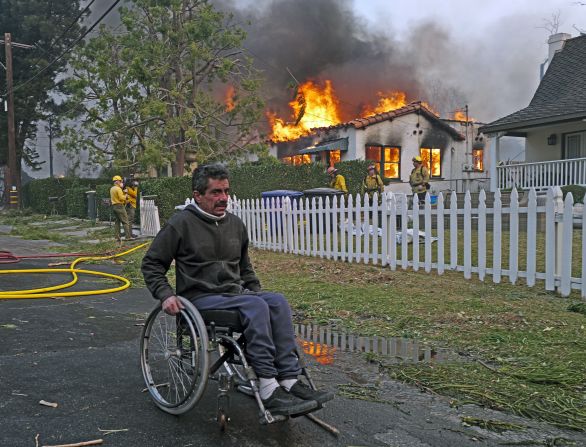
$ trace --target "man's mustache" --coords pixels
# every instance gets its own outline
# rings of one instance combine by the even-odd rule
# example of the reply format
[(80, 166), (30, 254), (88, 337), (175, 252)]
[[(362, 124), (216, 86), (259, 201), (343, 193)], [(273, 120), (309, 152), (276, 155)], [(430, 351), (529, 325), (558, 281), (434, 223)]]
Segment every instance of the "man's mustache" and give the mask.
[(220, 201), (216, 203), (216, 206), (227, 206), (228, 202), (226, 201)]

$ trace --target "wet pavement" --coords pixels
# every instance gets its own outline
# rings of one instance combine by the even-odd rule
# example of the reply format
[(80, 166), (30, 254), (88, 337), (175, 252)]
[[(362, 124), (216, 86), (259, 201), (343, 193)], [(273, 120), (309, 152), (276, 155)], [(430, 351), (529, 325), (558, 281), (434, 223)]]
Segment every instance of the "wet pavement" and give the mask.
[[(67, 299), (0, 300), (0, 446), (34, 446), (37, 434), (40, 445), (66, 444), (102, 438), (105, 446), (370, 446), (417, 447), (440, 446), (496, 446), (533, 441), (543, 443), (548, 439), (561, 438), (573, 441), (575, 446), (586, 445), (583, 434), (563, 431), (532, 421), (469, 405), (452, 409), (447, 398), (423, 393), (414, 388), (389, 379), (379, 368), (377, 363), (368, 363), (362, 353), (337, 349), (325, 365), (308, 356), (310, 369), (317, 384), (337, 393), (337, 398), (315, 414), (341, 431), (340, 437), (334, 437), (304, 417), (269, 426), (258, 425), (256, 404), (246, 396), (232, 392), (229, 429), (223, 434), (215, 421), (217, 383), (211, 382), (195, 410), (179, 417), (171, 416), (157, 409), (145, 392), (139, 359), (139, 341), (144, 319), (155, 303), (145, 289), (130, 289), (116, 294)], [(0, 291), (58, 283), (63, 278), (31, 277), (0, 275)], [(500, 433), (462, 425), (463, 416), (514, 423), (527, 428)], [(44, 248), (39, 241), (27, 241), (1, 236), (0, 249), (19, 254)], [(17, 264), (0, 265), (2, 269), (45, 267), (46, 261), (27, 260)], [(109, 286), (99, 278), (84, 278), (82, 288)], [(120, 273), (121, 266), (105, 264), (99, 267), (112, 273)], [(59, 404), (56, 408), (39, 405), (40, 400)]]

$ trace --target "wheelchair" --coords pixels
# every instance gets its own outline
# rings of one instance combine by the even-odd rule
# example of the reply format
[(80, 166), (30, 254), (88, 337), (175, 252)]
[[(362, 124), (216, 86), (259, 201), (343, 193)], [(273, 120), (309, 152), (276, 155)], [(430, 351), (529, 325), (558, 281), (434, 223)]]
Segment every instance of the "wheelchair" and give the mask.
[[(238, 311), (214, 310), (198, 311), (188, 299), (178, 297), (185, 308), (177, 316), (171, 316), (165, 313), (160, 305), (151, 311), (144, 324), (140, 345), (142, 373), (148, 390), (157, 407), (167, 413), (174, 415), (182, 415), (193, 409), (204, 393), (210, 380), (215, 380), (218, 384), (216, 418), (222, 432), (226, 430), (229, 421), (230, 391), (234, 388), (238, 391), (254, 398), (259, 408), (259, 422), (264, 425), (286, 420), (289, 416), (273, 415), (264, 406), (259, 393), (257, 376), (247, 361), (245, 355), (246, 343), (242, 335), (243, 329)], [(312, 389), (317, 389), (308, 371), (301, 352), (297, 350), (302, 375)], [(311, 414), (304, 415), (334, 435), (338, 435), (340, 431)]]

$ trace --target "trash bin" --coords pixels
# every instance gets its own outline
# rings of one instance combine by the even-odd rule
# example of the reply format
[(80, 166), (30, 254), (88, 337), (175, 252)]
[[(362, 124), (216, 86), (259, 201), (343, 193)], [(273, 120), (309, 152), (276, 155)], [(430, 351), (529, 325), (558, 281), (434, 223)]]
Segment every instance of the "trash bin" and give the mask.
[[(280, 207), (284, 197), (289, 197), (291, 201), (298, 200), (304, 195), (303, 192), (291, 190), (274, 190), (272, 191), (266, 191), (261, 193), (262, 200), (265, 208), (269, 207), (272, 201), (271, 198), (274, 198), (274, 202), (276, 207)], [(275, 224), (279, 225), (279, 221), (282, 230), (283, 221), (282, 217), (279, 212), (276, 217), (277, 223)], [(273, 227), (273, 212), (269, 216), (268, 224), (270, 229), (274, 228)]]
[(86, 191), (85, 193), (87, 197), (87, 205), (88, 217), (92, 224), (96, 225), (95, 224), (97, 216), (96, 191), (92, 190), (90, 191)]
[[(343, 192), (334, 188), (320, 187), (302, 191), (304, 195), (309, 201), (309, 207), (311, 208), (312, 199), (316, 198), (315, 209), (319, 209), (319, 199), (321, 196), (322, 204), (322, 210), (325, 205), (325, 198), (328, 197), (330, 198), (330, 208), (332, 205), (332, 200), (334, 197), (338, 197), (338, 205), (340, 200), (339, 196), (345, 195)], [(311, 229), (313, 230), (312, 217), (314, 216), (310, 214), (310, 219), (308, 223)], [(324, 214), (323, 219), (323, 227), (322, 231), (326, 232), (325, 231), (326, 226), (325, 225), (326, 220)], [(334, 230), (332, 221), (330, 218), (330, 230)], [(319, 223), (319, 217), (318, 220)]]
[(319, 187), (321, 188), (316, 188), (305, 190), (303, 192), (304, 196), (309, 199), (310, 205), (311, 205), (312, 198), (316, 198), (316, 207), (318, 207), (318, 201), (321, 196), (322, 200), (322, 207), (325, 206), (325, 198), (330, 196), (330, 207), (332, 204), (332, 197), (339, 197), (345, 194), (341, 191), (335, 188)]

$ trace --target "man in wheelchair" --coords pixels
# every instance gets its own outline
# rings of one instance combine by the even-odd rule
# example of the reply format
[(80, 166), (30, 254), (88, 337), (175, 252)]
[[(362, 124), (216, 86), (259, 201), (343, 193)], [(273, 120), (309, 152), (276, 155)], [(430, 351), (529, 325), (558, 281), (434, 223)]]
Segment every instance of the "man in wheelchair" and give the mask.
[[(198, 167), (192, 177), (193, 196), (196, 203), (175, 214), (155, 238), (142, 262), (142, 271), (147, 286), (154, 298), (161, 300), (163, 310), (170, 315), (177, 315), (183, 307), (178, 296), (188, 298), (198, 310), (234, 310), (239, 312), (246, 344), (247, 358), (259, 380), (259, 391), (264, 407), (274, 415), (291, 416), (309, 413), (334, 397), (333, 393), (313, 389), (298, 379), (301, 370), (298, 357), (295, 353), (296, 343), (289, 304), (283, 295), (262, 290), (248, 255), (248, 236), (244, 223), (236, 216), (226, 212), (229, 190), (229, 173), (221, 163)], [(176, 293), (171, 287), (165, 275), (174, 259), (176, 266)]]

